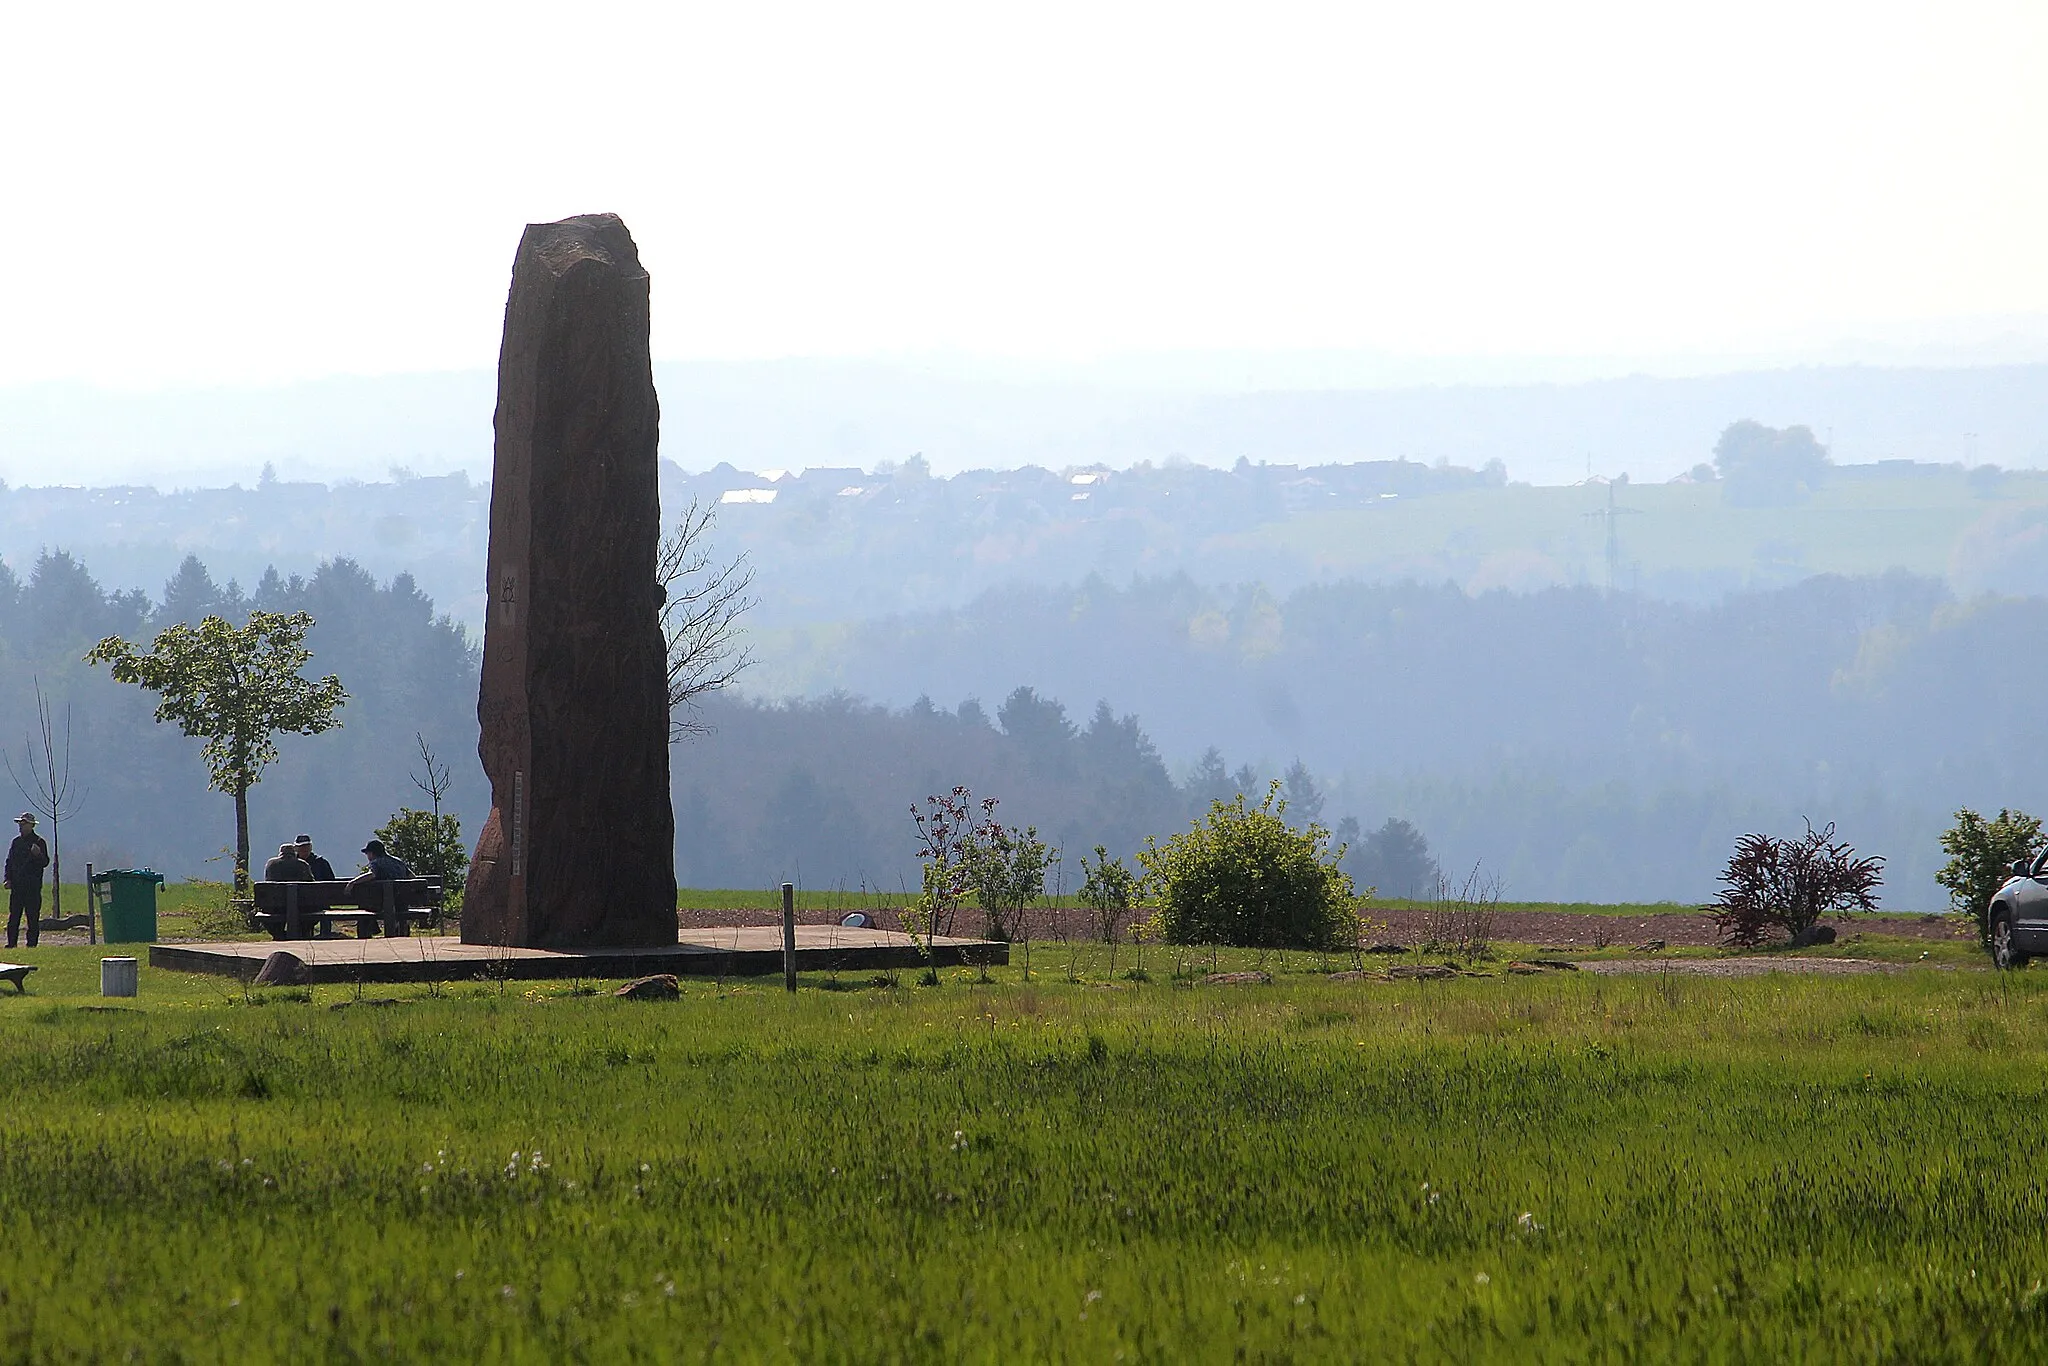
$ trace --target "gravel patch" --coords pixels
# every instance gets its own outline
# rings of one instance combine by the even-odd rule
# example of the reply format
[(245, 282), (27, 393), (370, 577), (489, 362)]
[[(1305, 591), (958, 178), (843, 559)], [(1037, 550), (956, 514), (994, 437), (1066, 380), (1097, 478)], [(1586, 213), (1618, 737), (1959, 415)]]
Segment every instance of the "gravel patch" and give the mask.
[(1724, 978), (1749, 977), (1779, 972), (1814, 975), (1842, 975), (1897, 972), (1913, 965), (1838, 958), (1736, 957), (1719, 959), (1675, 958), (1655, 958), (1624, 960), (1585, 960), (1578, 964), (1579, 970), (1602, 975), (1674, 974)]
[[(1697, 913), (1674, 913), (1635, 917), (1566, 912), (1502, 911), (1494, 914), (1492, 939), (1564, 949), (1629, 947), (1661, 940), (1670, 947), (1715, 947), (1723, 941), (1711, 918)], [(1859, 932), (1941, 941), (1974, 939), (1974, 929), (1947, 915), (1887, 914), (1824, 921), (1843, 937)], [(1377, 910), (1367, 913), (1389, 928), (1377, 938), (1413, 947), (1424, 939), (1428, 914), (1418, 910)]]

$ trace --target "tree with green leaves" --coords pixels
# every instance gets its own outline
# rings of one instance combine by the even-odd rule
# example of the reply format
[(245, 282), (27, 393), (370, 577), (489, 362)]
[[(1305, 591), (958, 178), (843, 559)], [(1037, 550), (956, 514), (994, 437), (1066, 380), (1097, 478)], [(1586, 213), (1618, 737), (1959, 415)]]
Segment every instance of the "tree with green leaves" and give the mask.
[(1970, 808), (1955, 811), (1955, 824), (1940, 837), (1941, 848), (1951, 857), (1934, 879), (1949, 892), (1953, 910), (1972, 917), (1983, 945), (1990, 947), (1988, 912), (1991, 898), (2012, 874), (2012, 864), (2021, 859), (2031, 859), (2040, 844), (2042, 820), (2021, 811), (2001, 809), (1996, 817), (1988, 820)]
[(1714, 451), (1714, 464), (1722, 481), (1724, 499), (1738, 505), (1781, 505), (1801, 500), (1819, 487), (1831, 468), (1828, 452), (1806, 425), (1772, 429), (1750, 419), (1733, 423), (1723, 431)]
[(308, 680), (300, 672), (312, 657), (303, 641), (314, 620), (304, 611), (285, 614), (255, 611), (239, 629), (217, 615), (206, 616), (196, 626), (177, 622), (158, 634), (149, 652), (140, 652), (119, 636), (103, 638), (85, 657), (88, 663), (108, 665), (115, 681), (135, 684), (159, 695), (156, 721), (177, 723), (186, 735), (203, 739), (211, 787), (233, 797), (236, 808), (236, 885), (247, 885), (249, 865), (248, 790), (278, 755), (274, 737), (281, 734), (315, 735), (340, 725), (335, 715), (348, 698), (337, 676)]
[(983, 912), (988, 936), (1006, 943), (1014, 940), (1022, 929), (1028, 908), (1043, 894), (1046, 875), (1059, 854), (1040, 838), (1035, 827), (1007, 827), (994, 817), (998, 799), (988, 797), (981, 802), (982, 820), (969, 828), (962, 847), (964, 880), (974, 893)]

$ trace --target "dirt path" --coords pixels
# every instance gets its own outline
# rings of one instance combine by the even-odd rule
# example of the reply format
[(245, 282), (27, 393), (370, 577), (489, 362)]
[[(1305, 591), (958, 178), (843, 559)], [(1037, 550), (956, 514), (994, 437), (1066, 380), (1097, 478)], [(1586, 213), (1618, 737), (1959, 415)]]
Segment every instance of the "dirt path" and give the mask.
[[(1710, 917), (1695, 913), (1631, 917), (1563, 912), (1501, 911), (1493, 916), (1493, 939), (1568, 949), (1630, 947), (1662, 939), (1667, 946), (1717, 947), (1723, 940)], [(1975, 932), (1945, 915), (1884, 915), (1829, 921), (1842, 936), (1860, 932), (1934, 940), (1969, 940)], [(1426, 937), (1427, 911), (1372, 911), (1370, 915), (1388, 927), (1379, 938), (1413, 948)]]
[(1839, 975), (1896, 972), (1912, 965), (1840, 958), (1744, 957), (1717, 959), (1654, 957), (1641, 959), (1580, 961), (1578, 970), (1602, 975), (1635, 975), (1664, 973), (1721, 978), (1749, 977), (1778, 972), (1814, 975)]
[[(1711, 918), (1695, 913), (1661, 914), (1641, 917), (1542, 911), (1502, 911), (1494, 914), (1492, 939), (1564, 950), (1631, 947), (1659, 940), (1671, 947), (1712, 947), (1722, 942)], [(1839, 934), (1872, 933), (1940, 941), (1971, 939), (1973, 931), (1947, 916), (1898, 914), (1832, 921)], [(1369, 938), (1415, 949), (1427, 936), (1428, 912), (1416, 910), (1372, 910)], [(1082, 911), (1038, 908), (1030, 914), (1032, 939), (1093, 937)], [(779, 912), (754, 910), (689, 910), (678, 913), (685, 929), (779, 924)], [(981, 932), (981, 913), (970, 909), (960, 912), (953, 933), (971, 935)], [(901, 929), (896, 909), (871, 911), (880, 928)], [(800, 923), (828, 923), (839, 918), (824, 911), (798, 911)]]

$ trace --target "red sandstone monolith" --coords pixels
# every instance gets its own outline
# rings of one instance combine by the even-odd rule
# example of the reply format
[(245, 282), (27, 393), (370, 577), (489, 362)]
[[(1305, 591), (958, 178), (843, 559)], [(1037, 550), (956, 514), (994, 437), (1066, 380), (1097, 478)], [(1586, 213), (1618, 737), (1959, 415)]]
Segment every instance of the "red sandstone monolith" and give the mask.
[(622, 220), (608, 213), (527, 226), (515, 260), (500, 357), (478, 749), (492, 790), (492, 807), (473, 857), (461, 917), (464, 942), (547, 948), (673, 944), (677, 939), (668, 749), (667, 675), (656, 568), (660, 523), (657, 483), (658, 408), (649, 355), (649, 281)]

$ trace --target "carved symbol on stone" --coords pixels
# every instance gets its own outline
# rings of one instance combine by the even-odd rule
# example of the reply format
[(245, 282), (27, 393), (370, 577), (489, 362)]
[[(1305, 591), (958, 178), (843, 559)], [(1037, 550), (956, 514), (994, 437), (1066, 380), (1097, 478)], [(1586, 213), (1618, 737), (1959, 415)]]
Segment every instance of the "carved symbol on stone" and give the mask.
[(511, 849), (511, 877), (518, 878), (523, 877), (524, 848), (525, 800), (523, 771), (515, 770), (513, 784), (513, 807)]

